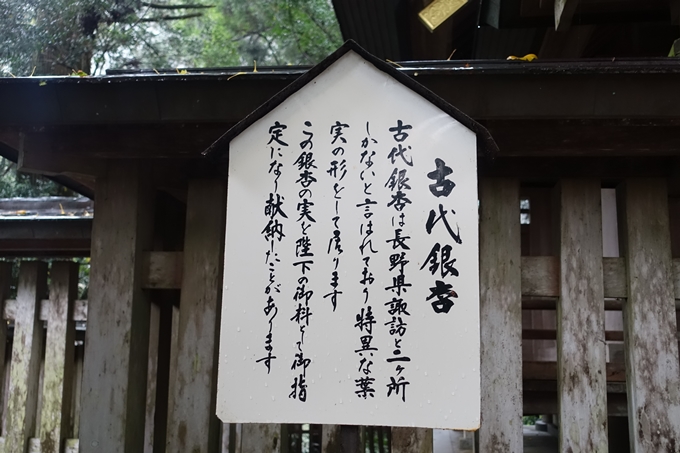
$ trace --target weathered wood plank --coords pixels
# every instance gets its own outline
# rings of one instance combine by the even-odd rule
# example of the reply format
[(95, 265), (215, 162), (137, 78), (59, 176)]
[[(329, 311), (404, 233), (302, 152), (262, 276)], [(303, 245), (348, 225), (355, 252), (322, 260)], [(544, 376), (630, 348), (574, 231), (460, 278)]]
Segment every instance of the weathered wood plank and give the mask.
[(604, 371), (606, 362), (604, 330), (604, 286), (603, 281), (601, 191), (599, 180), (563, 180), (560, 184), (560, 299), (557, 309), (557, 337), (559, 418), (560, 422), (559, 439), (559, 450), (564, 453), (608, 453), (607, 429), (606, 382)]
[(521, 258), (521, 289), (522, 295), (550, 297), (555, 297), (559, 295), (559, 258), (551, 256), (525, 256)]
[(283, 450), (281, 444), (282, 443), (281, 428), (281, 424), (262, 424), (242, 423), (241, 444), (241, 453), (281, 453)]
[(43, 334), (43, 330), (39, 317), (39, 310), (40, 302), (46, 292), (47, 267), (45, 263), (33, 261), (20, 263), (19, 281), (17, 292), (17, 308), (15, 316), (14, 339), (13, 343), (8, 406), (7, 411), (7, 426), (5, 451), (10, 452), (24, 452), (28, 448), (28, 439), (36, 435), (36, 418), (39, 375)]
[(215, 414), (216, 397), (217, 359), (221, 296), (225, 220), (226, 216), (226, 180), (194, 180), (189, 183), (183, 269), (175, 375), (173, 389), (169, 403), (168, 452), (214, 453), (219, 446), (220, 423)]
[(97, 203), (92, 235), (92, 259), (89, 290), (88, 327), (86, 333), (80, 421), (80, 453), (137, 453), (143, 452), (149, 329), (149, 302), (141, 287), (142, 263), (142, 250), (150, 248), (153, 216), (152, 202), (154, 193), (149, 186), (150, 178), (139, 163), (112, 162), (106, 176), (97, 180)]
[(620, 188), (619, 208), (622, 230), (622, 251), (627, 263), (628, 281), (628, 300), (624, 307), (624, 322), (629, 424), (631, 447), (637, 452), (680, 452), (680, 365), (678, 361), (677, 324), (674, 310), (667, 186), (664, 179), (629, 179)]
[(229, 450), (230, 453), (242, 453), (242, 423), (235, 423), (230, 425), (230, 434), (234, 434), (231, 438), (230, 442), (232, 442), (234, 447), (233, 452)]
[(80, 419), (80, 412), (81, 414), (80, 406), (82, 391), (83, 360), (84, 358), (84, 346), (81, 344), (76, 346), (75, 358), (73, 390), (72, 403), (72, 410), (70, 430), (73, 439), (77, 439), (79, 435)]
[(183, 257), (182, 252), (163, 252), (155, 251), (144, 253), (144, 272), (142, 280), (142, 287), (146, 289), (177, 289), (181, 288), (182, 277)]
[[(522, 361), (523, 379), (528, 380), (556, 380), (557, 374), (557, 362), (531, 361)], [(624, 364), (619, 362), (611, 362), (606, 364), (605, 372), (607, 382), (625, 382), (626, 373)]]
[[(75, 300), (72, 315), (72, 321), (87, 321), (87, 300)], [(14, 320), (16, 315), (17, 305), (17, 301), (14, 299), (6, 299), (4, 302), (3, 319), (8, 320)], [(48, 321), (51, 302), (47, 299), (40, 301), (40, 307), (39, 316), (41, 321)]]
[(326, 424), (322, 426), (322, 434), (321, 453), (340, 453), (341, 431), (341, 425), (330, 425)]
[(158, 342), (158, 350), (156, 366), (156, 392), (154, 411), (154, 422), (153, 437), (154, 453), (164, 453), (167, 440), (168, 406), (170, 379), (175, 374), (170, 372), (172, 352), (176, 347), (176, 339), (178, 311), (175, 307), (175, 302), (179, 303), (179, 294), (163, 292), (153, 296), (160, 309), (159, 317)]
[[(673, 293), (676, 300), (680, 299), (680, 259), (673, 259), (672, 263), (673, 283)], [(676, 309), (678, 306), (677, 301), (676, 303)]]
[(432, 429), (416, 428), (393, 427), (391, 431), (391, 453), (432, 453), (433, 449), (433, 436)]
[(496, 453), (522, 450), (522, 366), (521, 333), (522, 327), (521, 304), (519, 184), (517, 180), (495, 179), (483, 179), (480, 184), (480, 237), (481, 335), (481, 424), (479, 437), (481, 451)]
[(54, 262), (50, 272), (50, 294), (47, 326), (43, 386), (43, 394), (40, 433), (40, 444), (42, 453), (60, 453), (69, 434), (70, 417), (73, 387), (72, 383), (74, 367), (75, 323), (73, 319), (74, 302), (77, 296), (79, 264), (72, 262)]
[[(558, 280), (559, 268), (559, 258), (551, 256), (532, 257), (526, 256), (521, 258), (522, 268), (522, 295), (534, 297), (559, 297), (559, 284)], [(608, 257), (602, 259), (604, 291), (604, 298), (626, 298), (628, 294), (626, 271), (626, 258), (616, 258)], [(680, 259), (672, 259), (673, 294), (676, 300), (680, 300)]]
[(603, 275), (604, 297), (611, 298), (623, 298), (627, 297), (626, 265), (624, 258), (603, 258), (602, 261)]
[(144, 448), (143, 453), (154, 453), (154, 447), (155, 418), (158, 363), (160, 319), (160, 308), (156, 303), (151, 303), (150, 310), (150, 325), (149, 342), (148, 365), (146, 403), (145, 435)]
[[(522, 340), (557, 340), (557, 330), (541, 329), (522, 329)], [(604, 331), (604, 339), (607, 341), (624, 341), (623, 331)]]
[[(7, 298), (9, 297), (11, 281), (11, 262), (0, 262), (0, 303), (2, 310), (5, 307)], [(7, 328), (7, 322), (0, 322), (0, 353), (0, 382), (2, 382), (6, 379), (1, 379), (7, 375), (6, 358)], [(5, 417), (5, 410), (6, 405), (4, 388), (0, 385), (0, 426), (4, 426), (2, 422)], [(0, 449), (0, 453), (4, 452), (4, 443)]]

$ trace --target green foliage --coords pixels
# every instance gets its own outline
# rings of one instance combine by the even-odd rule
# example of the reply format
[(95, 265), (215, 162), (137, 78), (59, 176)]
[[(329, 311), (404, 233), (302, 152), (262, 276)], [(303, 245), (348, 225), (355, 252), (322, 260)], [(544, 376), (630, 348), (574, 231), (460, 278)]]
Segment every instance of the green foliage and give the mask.
[(74, 196), (73, 192), (66, 188), (57, 184), (46, 178), (33, 174), (26, 174), (17, 172), (15, 164), (8, 160), (0, 157), (0, 198), (27, 197), (54, 196)]
[(139, 0), (0, 0), (0, 41), (4, 44), (0, 49), (0, 72), (18, 75), (68, 74), (80, 70), (90, 74), (97, 74), (108, 68), (158, 68), (251, 65), (255, 59), (260, 65), (275, 64), (314, 64), (340, 45), (341, 36), (330, 0), (152, 0), (148, 2)]
[(223, 0), (222, 11), (226, 28), (233, 33), (233, 39), (237, 45), (243, 63), (249, 64), (255, 59), (261, 64), (315, 64), (338, 47), (341, 43), (341, 36), (335, 15), (327, 0), (275, 0), (267, 2), (245, 2), (237, 0)]
[(523, 425), (527, 426), (531, 426), (535, 425), (536, 421), (540, 418), (539, 416), (531, 415), (529, 416), (523, 416)]

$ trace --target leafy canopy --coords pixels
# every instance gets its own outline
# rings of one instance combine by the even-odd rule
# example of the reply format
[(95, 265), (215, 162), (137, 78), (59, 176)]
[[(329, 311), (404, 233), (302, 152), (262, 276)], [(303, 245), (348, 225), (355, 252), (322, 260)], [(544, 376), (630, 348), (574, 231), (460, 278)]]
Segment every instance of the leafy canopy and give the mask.
[(149, 2), (138, 0), (0, 0), (0, 57), (0, 70), (17, 75), (69, 74), (80, 70), (88, 74), (98, 74), (108, 68), (162, 68), (251, 65), (255, 59), (259, 65), (314, 64), (341, 45), (341, 35), (330, 0), (153, 0)]
[[(260, 65), (315, 64), (341, 45), (341, 35), (330, 0), (126, 0), (0, 0), (0, 76), (100, 74), (109, 68), (135, 69), (140, 68), (213, 67), (244, 65)], [(0, 197), (26, 197), (68, 194), (65, 189), (44, 178), (16, 173), (16, 166), (0, 157)]]

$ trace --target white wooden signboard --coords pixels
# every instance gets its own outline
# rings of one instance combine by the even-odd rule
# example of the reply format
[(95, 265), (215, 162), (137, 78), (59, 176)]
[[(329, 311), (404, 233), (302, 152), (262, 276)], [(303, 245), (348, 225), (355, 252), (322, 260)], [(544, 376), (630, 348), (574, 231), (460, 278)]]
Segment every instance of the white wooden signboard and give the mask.
[(480, 419), (478, 236), (476, 133), (351, 50), (233, 139), (230, 144), (226, 241), (217, 410), (223, 422), (258, 422), (352, 424), (477, 429)]

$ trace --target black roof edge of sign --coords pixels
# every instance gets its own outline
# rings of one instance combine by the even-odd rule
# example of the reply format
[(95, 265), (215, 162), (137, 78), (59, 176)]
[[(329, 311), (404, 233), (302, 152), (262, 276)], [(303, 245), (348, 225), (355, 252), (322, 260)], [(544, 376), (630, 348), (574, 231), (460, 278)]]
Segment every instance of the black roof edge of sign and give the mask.
[(477, 135), (477, 149), (480, 156), (487, 159), (492, 159), (498, 151), (498, 147), (491, 135), (485, 127), (407, 75), (400, 72), (391, 64), (372, 55), (353, 40), (347, 40), (343, 45), (318, 64), (314, 66), (248, 115), (231, 128), (206, 149), (202, 154), (207, 157), (218, 159), (228, 154), (229, 144), (232, 140), (251, 125), (282, 103), (290, 96), (305, 86), (348, 52), (353, 51), (379, 70), (384, 72), (424, 98), (468, 128)]

